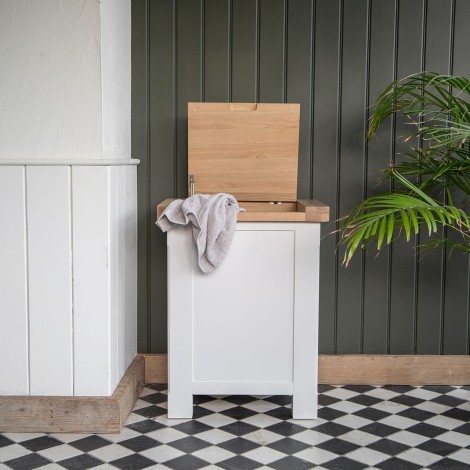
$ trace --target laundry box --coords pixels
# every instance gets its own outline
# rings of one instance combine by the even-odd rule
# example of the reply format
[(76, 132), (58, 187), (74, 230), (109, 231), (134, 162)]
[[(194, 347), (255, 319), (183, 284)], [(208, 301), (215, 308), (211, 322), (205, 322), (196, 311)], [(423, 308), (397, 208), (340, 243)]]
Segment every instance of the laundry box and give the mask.
[[(239, 213), (235, 234), (226, 258), (214, 272), (205, 274), (200, 271), (191, 228), (180, 226), (168, 231), (168, 414), (168, 418), (191, 418), (193, 414), (193, 395), (292, 395), (293, 419), (311, 419), (317, 417), (318, 318), (320, 223), (329, 220), (329, 208), (317, 200), (297, 200), (298, 146), (300, 108), (299, 104), (188, 103), (188, 189), (190, 193), (213, 194), (222, 192), (232, 194), (247, 211)], [(167, 199), (157, 206), (158, 217), (173, 199)]]

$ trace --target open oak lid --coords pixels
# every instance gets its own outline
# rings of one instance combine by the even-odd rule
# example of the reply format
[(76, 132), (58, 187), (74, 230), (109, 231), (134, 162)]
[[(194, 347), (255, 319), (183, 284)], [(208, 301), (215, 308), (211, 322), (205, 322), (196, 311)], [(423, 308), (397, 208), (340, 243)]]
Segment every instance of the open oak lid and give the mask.
[(260, 104), (224, 103), (188, 103), (188, 174), (194, 176), (194, 193), (213, 194), (222, 192), (232, 194), (239, 201), (293, 202), (297, 200), (298, 151), (300, 104), (282, 104), (266, 103)]

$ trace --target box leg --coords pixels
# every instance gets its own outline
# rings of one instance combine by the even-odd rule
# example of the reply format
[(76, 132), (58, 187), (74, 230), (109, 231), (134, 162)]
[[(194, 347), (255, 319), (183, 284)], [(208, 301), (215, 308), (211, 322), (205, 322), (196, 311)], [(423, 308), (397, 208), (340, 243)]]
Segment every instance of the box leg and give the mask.
[(295, 278), (294, 339), (294, 369), (293, 392), (293, 419), (313, 419), (317, 418), (318, 401), (317, 397), (318, 383), (318, 323), (319, 289), (319, 258), (320, 236), (320, 224), (297, 224), (296, 233)]
[(192, 295), (192, 264), (194, 257), (190, 228), (186, 227), (176, 227), (169, 231), (167, 239), (168, 247), (168, 386), (168, 418), (192, 418), (193, 412), (192, 369), (192, 333), (193, 327), (192, 320), (193, 314)]

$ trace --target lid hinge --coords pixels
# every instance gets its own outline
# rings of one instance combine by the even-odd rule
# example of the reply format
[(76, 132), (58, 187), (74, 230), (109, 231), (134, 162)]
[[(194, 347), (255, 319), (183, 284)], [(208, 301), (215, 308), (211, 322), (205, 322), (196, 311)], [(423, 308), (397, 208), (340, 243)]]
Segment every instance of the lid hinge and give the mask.
[(195, 192), (195, 179), (194, 175), (189, 175), (189, 195), (190, 197), (194, 196)]

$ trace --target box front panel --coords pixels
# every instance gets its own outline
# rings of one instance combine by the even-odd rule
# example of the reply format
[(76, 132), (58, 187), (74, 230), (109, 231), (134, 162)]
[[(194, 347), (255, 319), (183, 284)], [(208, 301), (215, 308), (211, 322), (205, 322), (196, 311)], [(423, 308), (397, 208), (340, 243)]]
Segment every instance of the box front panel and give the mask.
[(237, 230), (227, 258), (216, 271), (210, 274), (202, 274), (196, 266), (194, 272), (193, 283), (193, 378), (193, 382), (270, 383), (291, 383), (293, 378), (294, 262), (295, 234), (294, 230)]

